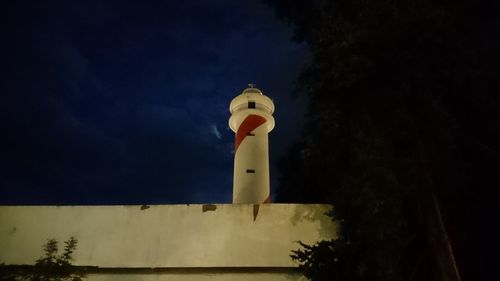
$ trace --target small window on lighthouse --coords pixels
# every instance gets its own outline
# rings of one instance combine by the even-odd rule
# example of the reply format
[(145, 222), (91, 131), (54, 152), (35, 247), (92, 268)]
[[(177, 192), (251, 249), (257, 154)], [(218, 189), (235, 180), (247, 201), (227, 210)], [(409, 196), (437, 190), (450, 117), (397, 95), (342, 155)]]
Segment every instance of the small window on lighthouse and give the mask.
[(248, 104), (248, 108), (256, 108), (256, 103), (253, 101), (249, 101)]
[(253, 133), (247, 133), (247, 136), (255, 136), (255, 134)]
[(255, 170), (251, 169), (247, 169), (246, 172), (249, 173), (255, 173)]

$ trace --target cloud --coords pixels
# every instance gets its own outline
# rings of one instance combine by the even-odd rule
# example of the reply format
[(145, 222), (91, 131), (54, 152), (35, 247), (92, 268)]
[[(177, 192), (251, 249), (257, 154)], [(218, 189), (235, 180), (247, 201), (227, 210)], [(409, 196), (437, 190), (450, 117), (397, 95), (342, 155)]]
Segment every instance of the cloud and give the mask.
[(221, 139), (221, 135), (216, 125), (215, 124), (211, 124), (210, 127), (211, 127), (211, 131), (219, 140)]

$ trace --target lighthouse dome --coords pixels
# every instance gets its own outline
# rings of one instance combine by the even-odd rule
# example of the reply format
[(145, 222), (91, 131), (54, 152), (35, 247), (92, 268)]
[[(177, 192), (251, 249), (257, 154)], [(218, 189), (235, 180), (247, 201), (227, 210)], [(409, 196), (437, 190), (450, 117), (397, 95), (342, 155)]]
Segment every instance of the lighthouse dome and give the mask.
[(262, 93), (262, 91), (254, 87), (250, 86), (232, 100), (229, 107), (231, 114), (229, 121), (229, 126), (235, 133), (243, 120), (249, 115), (259, 115), (267, 120), (266, 125), (265, 125), (269, 132), (274, 128), (275, 122), (273, 116), (272, 116), (275, 109), (273, 101), (268, 97)]
[(271, 114), (273, 113), (275, 109), (273, 101), (268, 97), (263, 94), (261, 90), (254, 88), (250, 87), (243, 90), (241, 94), (237, 96), (231, 101), (230, 106), (230, 112), (233, 113), (248, 108), (248, 103), (254, 103), (256, 109), (259, 109)]

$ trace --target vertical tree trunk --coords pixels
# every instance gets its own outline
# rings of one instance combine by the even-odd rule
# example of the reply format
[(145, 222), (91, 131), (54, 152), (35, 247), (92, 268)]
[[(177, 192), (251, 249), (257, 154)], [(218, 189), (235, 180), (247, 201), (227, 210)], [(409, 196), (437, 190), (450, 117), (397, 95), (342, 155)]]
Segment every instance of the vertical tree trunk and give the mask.
[(440, 278), (438, 279), (445, 281), (461, 281), (460, 275), (453, 252), (452, 245), (447, 232), (440, 209), (439, 202), (434, 192), (433, 187), (434, 187), (432, 179), (427, 175), (426, 186), (428, 187), (422, 191), (422, 200), (424, 212), (424, 219), (427, 226), (427, 238), (435, 259), (436, 264), (439, 271)]

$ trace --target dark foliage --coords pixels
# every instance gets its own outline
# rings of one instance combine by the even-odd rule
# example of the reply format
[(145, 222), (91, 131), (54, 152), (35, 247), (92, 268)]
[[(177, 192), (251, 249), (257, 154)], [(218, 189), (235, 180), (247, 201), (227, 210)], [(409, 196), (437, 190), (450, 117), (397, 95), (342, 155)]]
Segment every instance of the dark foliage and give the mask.
[(0, 270), (0, 280), (35, 281), (81, 281), (86, 277), (85, 269), (78, 267), (72, 265), (73, 255), (78, 243), (74, 237), (70, 237), (67, 241), (64, 242), (65, 245), (63, 254), (58, 254), (58, 242), (54, 239), (49, 239), (43, 247), (44, 255), (37, 260), (35, 266), (3, 266)]
[(497, 68), (500, 63), (499, 3), (482, 1), (379, 0), (295, 1), (270, 0), (278, 15), (296, 28), (295, 40), (308, 42), (312, 55), (296, 84), (298, 92), (309, 96), (311, 104), (303, 141), (292, 149), (283, 161), (277, 201), (286, 202), (325, 202), (334, 205), (333, 218), (341, 224), (340, 240), (324, 241), (316, 245), (305, 245), (292, 256), (301, 263), (306, 276), (316, 280), (487, 280), (494, 279), (496, 267), (490, 261), (497, 257), (499, 247), (490, 218), (499, 210), (495, 203), (500, 169), (500, 82)]

